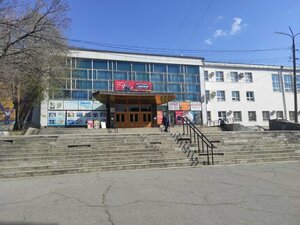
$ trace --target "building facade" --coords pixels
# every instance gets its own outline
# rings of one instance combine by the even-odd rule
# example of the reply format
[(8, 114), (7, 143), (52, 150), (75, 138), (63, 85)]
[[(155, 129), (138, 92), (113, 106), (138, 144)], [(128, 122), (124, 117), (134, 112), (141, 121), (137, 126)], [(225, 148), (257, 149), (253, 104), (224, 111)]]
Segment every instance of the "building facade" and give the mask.
[[(276, 66), (206, 62), (203, 58), (114, 52), (79, 49), (72, 49), (66, 62), (70, 72), (63, 81), (61, 87), (48, 93), (48, 98), (41, 104), (40, 126), (86, 126), (89, 121), (105, 122), (111, 126), (116, 121), (120, 122), (127, 121), (127, 125), (131, 124), (137, 120), (144, 122), (141, 126), (145, 126), (146, 118), (148, 126), (160, 125), (162, 116), (166, 112), (172, 124), (180, 123), (180, 116), (187, 116), (196, 123), (206, 125), (218, 125), (221, 119), (231, 123), (239, 123), (246, 126), (268, 126), (268, 119), (287, 119), (293, 121), (295, 117), (294, 108), (293, 79), (291, 68), (283, 68)], [(161, 104), (154, 104), (154, 100), (149, 107), (140, 97), (137, 104), (134, 99), (126, 99), (126, 107), (122, 106), (121, 99), (117, 105), (108, 105), (106, 101), (98, 101), (92, 94), (98, 92), (111, 92), (115, 94), (136, 91), (133, 95), (143, 95), (134, 88), (120, 91), (119, 84), (126, 84), (136, 85), (140, 87), (151, 86), (151, 95), (160, 95), (174, 94), (176, 98), (170, 101), (161, 101)], [(298, 75), (297, 80), (297, 90), (300, 91), (300, 80)]]

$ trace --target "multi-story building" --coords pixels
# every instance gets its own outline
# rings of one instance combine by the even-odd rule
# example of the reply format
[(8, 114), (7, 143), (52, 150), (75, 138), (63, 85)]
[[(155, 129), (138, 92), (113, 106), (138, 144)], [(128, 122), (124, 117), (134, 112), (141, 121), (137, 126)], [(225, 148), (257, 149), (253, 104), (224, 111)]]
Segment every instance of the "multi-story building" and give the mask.
[[(92, 120), (105, 122), (110, 127), (143, 127), (156, 126), (161, 123), (162, 114), (167, 113), (172, 123), (180, 123), (179, 116), (186, 115), (196, 123), (207, 125), (216, 125), (222, 119), (228, 122), (240, 123), (246, 126), (252, 126), (256, 125), (267, 126), (269, 119), (280, 118), (294, 120), (293, 76), (291, 68), (283, 68), (275, 66), (206, 62), (203, 58), (195, 57), (174, 56), (128, 53), (79, 49), (72, 49), (69, 54), (67, 62), (70, 72), (60, 89), (54, 90), (48, 94), (48, 98), (41, 104), (41, 126), (86, 126), (87, 122)], [(297, 90), (300, 90), (300, 75), (297, 79)]]

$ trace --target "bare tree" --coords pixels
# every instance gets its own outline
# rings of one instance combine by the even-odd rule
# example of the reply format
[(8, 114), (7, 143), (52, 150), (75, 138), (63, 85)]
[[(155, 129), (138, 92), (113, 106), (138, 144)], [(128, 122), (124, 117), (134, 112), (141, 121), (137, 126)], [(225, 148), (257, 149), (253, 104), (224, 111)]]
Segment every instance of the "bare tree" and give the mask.
[(36, 0), (33, 5), (25, 6), (15, 1), (4, 0), (0, 0), (0, 83), (6, 87), (6, 92), (1, 94), (9, 95), (14, 101), (14, 106), (16, 110), (16, 118), (15, 129), (22, 129), (22, 128), (34, 106), (40, 102), (44, 95), (44, 91), (52, 85), (59, 85), (60, 78), (65, 74), (64, 66), (65, 64), (65, 58), (68, 48), (63, 34), (69, 23), (66, 13), (69, 8), (63, 0)]

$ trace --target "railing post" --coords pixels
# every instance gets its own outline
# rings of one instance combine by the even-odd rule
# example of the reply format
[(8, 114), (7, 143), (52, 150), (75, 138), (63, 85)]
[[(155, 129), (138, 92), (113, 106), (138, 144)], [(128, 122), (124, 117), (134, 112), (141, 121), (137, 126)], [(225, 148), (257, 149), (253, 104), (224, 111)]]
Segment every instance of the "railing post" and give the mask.
[(197, 136), (197, 140), (198, 148), (198, 153), (200, 153), (200, 147), (199, 138), (201, 137)]
[[(192, 143), (192, 131), (191, 126), (189, 126), (190, 130), (190, 143)], [(194, 130), (194, 132), (195, 132), (195, 131)]]
[(205, 152), (204, 145), (203, 135), (201, 135), (202, 143), (202, 152), (204, 153)]
[(214, 165), (214, 159), (213, 150), (213, 146), (211, 146), (211, 151), (212, 157), (211, 155), (212, 161), (212, 165)]
[(183, 129), (183, 136), (185, 133), (184, 120), (184, 118), (182, 116), (181, 118)]
[(206, 145), (207, 149), (207, 161), (208, 165), (210, 165), (209, 154), (209, 150), (208, 145)]

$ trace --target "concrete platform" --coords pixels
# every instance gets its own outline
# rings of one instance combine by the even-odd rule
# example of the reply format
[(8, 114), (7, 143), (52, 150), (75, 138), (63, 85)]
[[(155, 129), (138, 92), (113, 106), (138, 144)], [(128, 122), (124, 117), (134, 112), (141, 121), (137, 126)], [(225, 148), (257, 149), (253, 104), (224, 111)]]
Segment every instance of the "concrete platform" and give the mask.
[(300, 162), (288, 163), (275, 163), (229, 166), (221, 166), (193, 168), (142, 170), (96, 173), (29, 178), (5, 179), (0, 180), (0, 225), (24, 224), (47, 225), (53, 224), (58, 225), (149, 225), (157, 224), (168, 225), (300, 225)]

